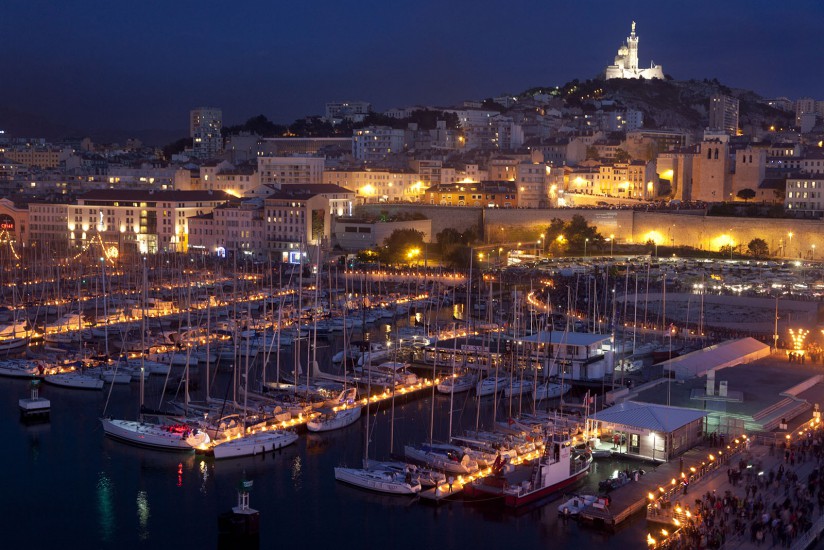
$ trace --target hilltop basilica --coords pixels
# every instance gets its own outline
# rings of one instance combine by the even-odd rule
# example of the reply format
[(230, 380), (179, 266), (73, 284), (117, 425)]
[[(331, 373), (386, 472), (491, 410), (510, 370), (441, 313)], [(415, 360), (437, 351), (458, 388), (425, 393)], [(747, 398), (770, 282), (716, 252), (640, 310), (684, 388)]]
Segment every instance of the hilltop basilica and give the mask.
[(636, 34), (635, 29), (636, 24), (633, 20), (630, 35), (626, 40), (626, 43), (619, 48), (613, 64), (606, 67), (605, 74), (606, 79), (622, 78), (643, 79), (664, 79), (662, 66), (653, 64), (648, 68), (639, 68), (638, 61), (638, 43), (639, 39)]

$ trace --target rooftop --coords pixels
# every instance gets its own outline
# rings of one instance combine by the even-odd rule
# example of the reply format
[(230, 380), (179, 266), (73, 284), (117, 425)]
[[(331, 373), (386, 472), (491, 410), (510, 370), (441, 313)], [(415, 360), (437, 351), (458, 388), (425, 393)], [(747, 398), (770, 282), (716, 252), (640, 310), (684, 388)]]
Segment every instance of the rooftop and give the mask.
[(708, 414), (704, 412), (685, 408), (628, 401), (613, 406), (591, 415), (590, 418), (600, 421), (665, 433), (670, 433), (692, 422), (700, 419)]
[(610, 340), (610, 335), (577, 332), (555, 331), (541, 331), (535, 334), (521, 338), (520, 341), (531, 343), (551, 343), (578, 346), (588, 346), (608, 341)]
[(90, 191), (79, 196), (78, 200), (88, 201), (93, 200), (113, 201), (118, 200), (122, 201), (181, 202), (226, 201), (233, 198), (222, 191), (206, 191), (200, 190), (184, 191), (180, 190), (170, 191), (139, 190), (125, 189), (102, 189)]

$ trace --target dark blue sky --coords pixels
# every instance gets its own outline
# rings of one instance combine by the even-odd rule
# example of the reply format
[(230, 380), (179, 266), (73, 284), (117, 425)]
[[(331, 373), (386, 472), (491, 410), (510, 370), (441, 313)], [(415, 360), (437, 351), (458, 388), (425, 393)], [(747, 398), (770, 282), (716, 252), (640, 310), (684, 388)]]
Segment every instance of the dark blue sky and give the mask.
[(309, 0), (165, 1), (70, 1), (5, 0), (0, 15), (0, 106), (49, 117), (51, 121), (81, 129), (122, 127), (131, 130), (158, 128), (187, 130), (188, 109), (201, 105), (223, 107), (225, 123), (234, 123), (261, 112), (277, 122), (287, 122), (306, 114), (321, 114), (326, 100), (365, 99), (379, 109), (416, 104), (445, 104), (594, 76), (610, 62), (634, 18), (637, 22), (642, 64), (652, 59), (677, 79), (716, 77), (728, 85), (752, 89), (767, 96), (811, 96), (824, 100), (824, 3), (817, 0), (783, 2), (752, 0), (649, 1), (515, 0), (504, 2), (478, 0), (346, 1)]

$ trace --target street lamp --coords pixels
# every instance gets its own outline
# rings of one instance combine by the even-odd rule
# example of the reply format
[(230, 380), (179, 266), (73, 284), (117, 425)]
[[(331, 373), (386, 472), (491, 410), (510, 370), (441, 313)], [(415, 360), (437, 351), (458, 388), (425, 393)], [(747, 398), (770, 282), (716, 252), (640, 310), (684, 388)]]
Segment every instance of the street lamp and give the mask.
[(811, 244), (811, 260), (814, 260), (815, 258), (815, 250), (816, 246), (815, 244)]
[(788, 240), (789, 238), (787, 250), (788, 254), (792, 254), (791, 246), (793, 234), (793, 232), (789, 232), (788, 235)]
[(613, 254), (613, 245), (615, 237), (614, 234), (610, 234), (610, 239), (609, 237), (610, 245), (610, 255), (612, 258)]
[(587, 244), (589, 240), (589, 238), (585, 238), (584, 249), (584, 257), (587, 257)]
[(539, 260), (540, 258), (542, 239), (538, 239), (536, 247), (536, 255)]

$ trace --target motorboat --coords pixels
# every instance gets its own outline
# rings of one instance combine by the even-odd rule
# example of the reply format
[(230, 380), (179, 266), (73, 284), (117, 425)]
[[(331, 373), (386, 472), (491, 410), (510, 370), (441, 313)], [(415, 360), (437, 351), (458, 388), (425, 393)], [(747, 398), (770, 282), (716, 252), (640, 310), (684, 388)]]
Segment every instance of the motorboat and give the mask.
[(280, 449), (296, 442), (299, 437), (295, 432), (284, 430), (276, 430), (274, 431), (263, 431), (234, 438), (221, 442), (214, 446), (213, 449), (215, 459), (233, 458), (247, 456), (252, 456)]
[(575, 495), (557, 507), (559, 515), (566, 517), (575, 517), (579, 515), (581, 511), (582, 511), (596, 501), (598, 497), (594, 495)]

